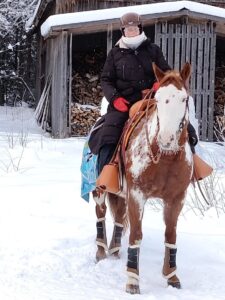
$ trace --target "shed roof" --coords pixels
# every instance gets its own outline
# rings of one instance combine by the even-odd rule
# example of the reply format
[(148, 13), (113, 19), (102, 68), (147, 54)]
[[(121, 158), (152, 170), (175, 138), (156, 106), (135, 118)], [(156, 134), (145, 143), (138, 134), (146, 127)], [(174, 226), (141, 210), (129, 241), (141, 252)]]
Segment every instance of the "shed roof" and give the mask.
[(144, 25), (151, 24), (162, 18), (166, 18), (171, 19), (183, 16), (188, 16), (192, 18), (200, 20), (201, 19), (214, 21), (217, 25), (217, 32), (225, 35), (225, 9), (217, 7), (190, 1), (177, 1), (173, 2), (139, 5), (124, 7), (105, 9), (72, 13), (62, 14), (51, 16), (41, 25), (41, 35), (46, 38), (63, 30), (69, 30), (76, 33), (87, 33), (103, 31), (107, 30), (108, 25), (112, 24), (114, 29), (119, 28), (119, 19), (125, 12), (135, 12), (142, 15)]

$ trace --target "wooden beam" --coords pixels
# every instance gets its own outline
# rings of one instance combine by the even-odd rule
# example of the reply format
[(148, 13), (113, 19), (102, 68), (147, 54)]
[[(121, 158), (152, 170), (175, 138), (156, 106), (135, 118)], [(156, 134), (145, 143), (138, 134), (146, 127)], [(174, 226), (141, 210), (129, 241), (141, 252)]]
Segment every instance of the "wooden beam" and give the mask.
[(107, 34), (107, 55), (112, 48), (112, 45), (113, 31), (112, 23), (110, 23), (109, 25), (108, 23)]
[(55, 138), (66, 138), (69, 134), (69, 130), (67, 122), (68, 106), (67, 108), (68, 94), (68, 74), (67, 70), (68, 64), (68, 32), (62, 32), (57, 38), (53, 40), (54, 48), (52, 52), (54, 62), (53, 66), (52, 83), (52, 91), (51, 95), (52, 97), (51, 105), (52, 135)]

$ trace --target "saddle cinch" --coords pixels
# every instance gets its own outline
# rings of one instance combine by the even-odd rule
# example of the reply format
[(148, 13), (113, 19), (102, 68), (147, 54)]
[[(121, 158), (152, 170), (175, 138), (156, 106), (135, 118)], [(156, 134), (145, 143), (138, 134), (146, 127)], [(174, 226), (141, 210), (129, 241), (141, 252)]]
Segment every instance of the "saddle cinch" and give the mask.
[[(147, 109), (149, 116), (155, 111), (156, 104), (154, 99), (144, 99), (137, 102), (130, 108), (129, 115), (129, 119), (126, 124), (121, 137), (118, 144), (110, 163), (104, 166), (102, 171), (96, 181), (96, 187), (100, 189), (102, 192), (105, 191), (116, 194), (122, 190), (122, 183), (121, 158), (121, 149), (123, 153), (123, 158), (125, 155), (125, 150), (129, 140), (129, 138), (134, 129), (146, 113)], [(193, 154), (193, 161), (194, 167), (193, 173), (192, 182), (201, 180), (212, 174), (213, 168), (209, 165), (196, 154)]]

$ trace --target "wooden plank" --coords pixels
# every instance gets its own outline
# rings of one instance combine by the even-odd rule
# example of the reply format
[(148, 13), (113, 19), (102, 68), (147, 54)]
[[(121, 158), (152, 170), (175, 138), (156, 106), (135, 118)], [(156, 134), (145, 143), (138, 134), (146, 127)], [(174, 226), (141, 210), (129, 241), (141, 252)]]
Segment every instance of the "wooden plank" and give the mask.
[(167, 48), (168, 43), (167, 36), (167, 22), (163, 22), (162, 25), (162, 43), (161, 48), (165, 58), (166, 56), (167, 58), (168, 50), (167, 52), (168, 46)]
[(202, 118), (202, 140), (206, 141), (207, 139), (207, 133), (209, 124), (208, 123), (208, 108), (209, 88), (209, 77), (210, 59), (210, 51), (211, 35), (209, 31), (209, 27), (206, 23), (204, 26), (205, 35), (204, 33), (205, 39), (204, 48), (204, 66), (202, 74), (203, 74), (203, 86), (202, 91), (203, 89)]
[[(195, 96), (197, 91), (198, 93), (200, 86), (198, 86), (199, 83), (197, 82), (197, 90), (195, 89), (196, 85), (196, 77), (197, 69), (196, 65), (197, 61), (197, 32), (197, 28), (195, 24), (191, 25), (191, 41), (190, 50), (191, 52), (190, 56), (192, 68), (191, 84), (192, 90)], [(197, 118), (200, 117), (197, 110)]]
[(216, 51), (216, 39), (215, 28), (213, 23), (212, 21), (210, 26), (211, 28), (211, 33), (212, 35), (211, 40), (210, 59), (210, 67), (209, 86), (209, 92), (210, 90), (209, 97), (209, 112), (208, 110), (209, 118), (208, 117), (209, 122), (208, 135), (208, 139), (209, 141), (213, 141), (214, 118), (214, 100), (215, 80), (215, 71)]
[(174, 52), (175, 50), (174, 59), (174, 67), (176, 70), (180, 70), (180, 58), (181, 52), (180, 43), (181, 45), (180, 40), (181, 25), (180, 24), (176, 24), (175, 29), (176, 29), (175, 36), (175, 47)]
[(158, 45), (160, 48), (160, 40), (161, 30), (160, 32), (161, 23), (156, 22), (155, 25), (155, 30), (154, 43)]
[(52, 131), (52, 135), (53, 137), (57, 137), (59, 134), (58, 130), (57, 121), (59, 119), (59, 115), (58, 114), (59, 110), (57, 108), (57, 102), (58, 94), (57, 96), (58, 88), (57, 86), (58, 82), (58, 67), (57, 60), (58, 62), (59, 42), (59, 37), (58, 37), (53, 40), (53, 52), (52, 50), (53, 58), (53, 68), (52, 73), (53, 71), (52, 78), (52, 84), (51, 103), (51, 117)]
[(201, 118), (202, 114), (201, 110), (202, 108), (202, 100), (203, 102), (202, 96), (203, 98), (202, 91), (202, 83), (203, 69), (202, 64), (203, 66), (203, 54), (204, 56), (203, 47), (203, 40), (204, 38), (201, 26), (201, 24), (200, 23), (197, 27), (198, 35), (198, 52), (196, 53), (197, 57), (196, 79), (193, 83), (192, 81), (194, 92), (195, 90), (196, 108), (196, 117), (199, 121), (201, 124), (201, 132), (200, 136), (202, 139), (202, 126), (203, 126)]
[(69, 89), (68, 106), (68, 134), (71, 135), (71, 112), (72, 94), (72, 49), (73, 51), (72, 46), (73, 36), (74, 35), (70, 34), (69, 43), (69, 61), (68, 65), (69, 69)]
[(113, 31), (113, 27), (111, 22), (109, 25), (108, 23), (107, 32), (107, 55), (109, 52), (112, 48)]
[(186, 24), (182, 24), (181, 33), (181, 69), (182, 67), (186, 61), (186, 49), (187, 33), (187, 28)]
[(173, 24), (169, 24), (168, 33), (168, 54), (167, 58), (168, 64), (172, 67), (170, 68), (174, 68), (173, 53), (174, 49), (173, 44), (173, 30), (174, 26)]
[[(192, 25), (188, 24), (186, 26), (186, 48), (185, 61), (191, 63), (191, 59), (190, 55), (191, 51), (191, 26)], [(193, 74), (193, 69), (192, 72)]]
[(67, 70), (67, 46), (68, 48), (67, 41), (67, 32), (63, 32), (60, 36), (55, 39), (54, 44), (54, 63), (52, 81), (52, 109), (51, 113), (52, 121), (52, 136), (56, 138), (63, 138), (68, 137), (67, 114), (67, 87), (68, 89), (67, 82), (68, 77)]

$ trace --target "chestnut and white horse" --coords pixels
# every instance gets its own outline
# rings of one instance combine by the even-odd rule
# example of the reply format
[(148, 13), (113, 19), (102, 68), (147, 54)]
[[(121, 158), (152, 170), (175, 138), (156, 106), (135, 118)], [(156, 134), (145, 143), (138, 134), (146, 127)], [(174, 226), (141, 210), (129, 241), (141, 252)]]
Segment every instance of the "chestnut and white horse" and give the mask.
[(126, 287), (127, 292), (133, 294), (140, 293), (139, 284), (139, 254), (142, 238), (142, 220), (145, 203), (153, 198), (159, 198), (163, 200), (164, 204), (164, 219), (166, 227), (165, 232), (165, 252), (163, 268), (162, 272), (169, 285), (177, 288), (181, 287), (180, 281), (176, 273), (176, 230), (178, 217), (182, 209), (187, 188), (191, 180), (193, 169), (192, 153), (188, 142), (187, 127), (189, 121), (187, 84), (191, 71), (190, 65), (186, 63), (180, 72), (171, 71), (164, 73), (157, 66), (153, 66), (156, 77), (161, 85), (155, 95), (155, 111), (150, 115), (147, 113), (134, 130), (130, 138), (126, 153), (125, 174), (125, 180), (124, 189), (120, 195), (108, 194), (110, 206), (114, 216), (115, 224), (112, 239), (108, 248), (107, 243), (105, 221), (106, 207), (104, 193), (98, 197), (96, 192), (92, 193), (96, 202), (97, 226), (97, 245), (98, 249), (96, 255), (97, 260), (105, 258), (108, 250), (108, 254), (118, 255), (121, 243), (121, 237), (124, 225), (128, 219), (130, 228), (127, 267), (127, 273), (128, 277)]

